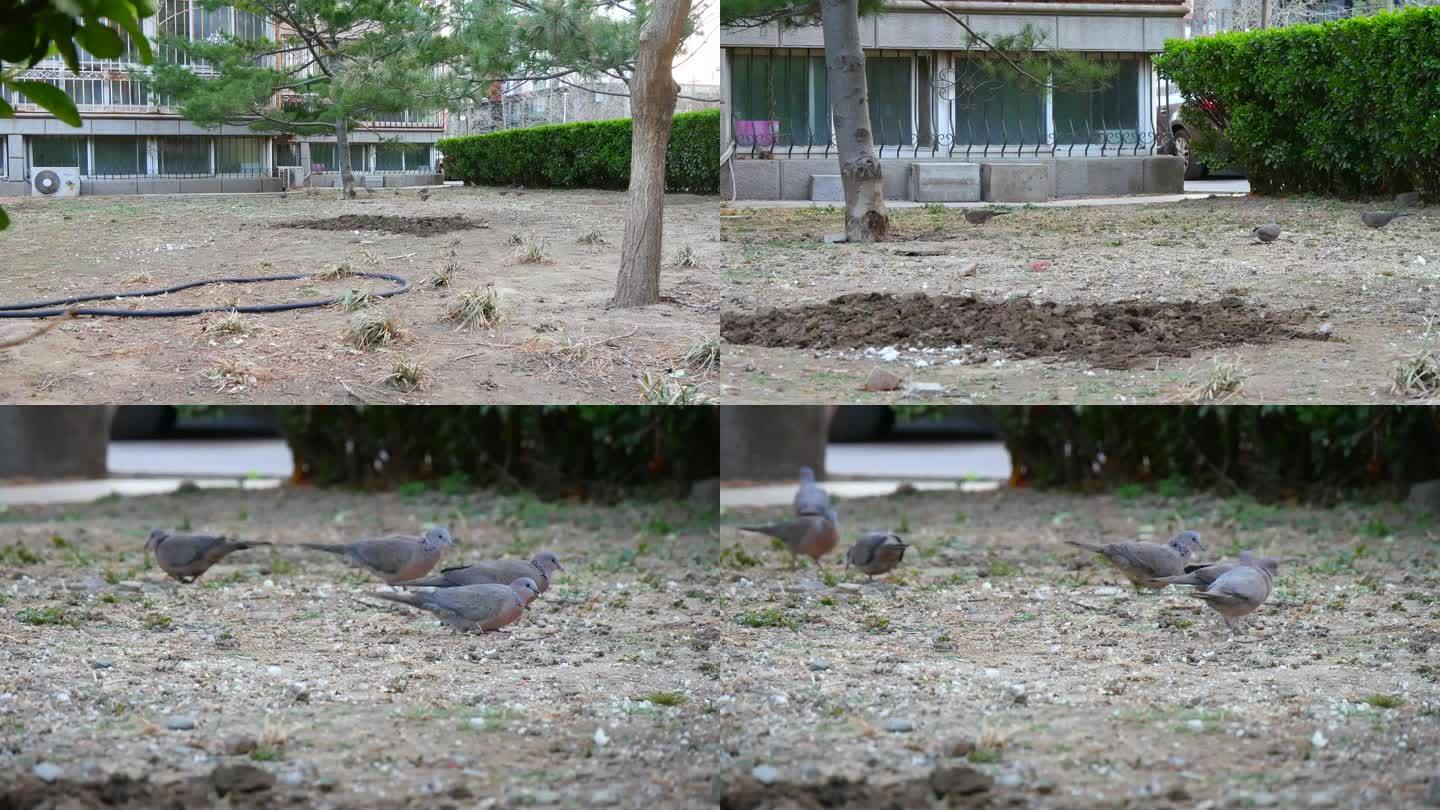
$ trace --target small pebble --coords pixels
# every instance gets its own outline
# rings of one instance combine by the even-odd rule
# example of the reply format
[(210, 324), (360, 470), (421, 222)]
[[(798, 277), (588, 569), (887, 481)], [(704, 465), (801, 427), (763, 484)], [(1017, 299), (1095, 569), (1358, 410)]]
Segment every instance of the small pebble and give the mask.
[(195, 728), (195, 723), (194, 719), (187, 716), (173, 716), (166, 719), (166, 727), (171, 730), (189, 730)]
[(42, 762), (34, 766), (32, 773), (38, 778), (45, 782), (50, 783), (55, 781), (63, 775), (63, 769), (59, 766), (49, 762)]
[(277, 779), (282, 784), (289, 786), (297, 786), (302, 785), (305, 781), (304, 773), (298, 769), (283, 772)]
[(241, 734), (227, 736), (222, 744), (223, 752), (229, 755), (246, 755), (254, 751), (257, 746), (257, 740), (252, 736)]
[(112, 667), (114, 663), (112, 659), (103, 657), (94, 659), (91, 664), (94, 669), (107, 669)]
[(822, 659), (812, 659), (808, 664), (810, 671), (824, 671), (830, 669), (830, 664)]
[(769, 765), (758, 765), (751, 772), (752, 777), (761, 783), (767, 785), (772, 784), (779, 779), (780, 773), (778, 769)]
[(607, 806), (614, 805), (619, 803), (618, 798), (615, 794), (607, 790), (602, 790), (593, 792), (589, 799), (590, 806)]
[(530, 794), (530, 799), (533, 804), (544, 805), (559, 804), (563, 797), (559, 792), (551, 790), (540, 790)]
[(904, 718), (890, 718), (885, 722), (885, 727), (888, 732), (895, 733), (907, 733), (913, 731), (914, 727), (912, 720)]

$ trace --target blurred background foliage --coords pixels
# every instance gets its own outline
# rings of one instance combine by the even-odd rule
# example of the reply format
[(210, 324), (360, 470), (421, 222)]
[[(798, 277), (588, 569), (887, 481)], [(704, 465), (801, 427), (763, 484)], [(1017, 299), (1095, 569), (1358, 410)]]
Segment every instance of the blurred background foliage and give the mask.
[[(1421, 406), (1017, 406), (990, 409), (1013, 461), (1013, 483), (1043, 488), (1106, 490), (1125, 485), (1152, 483), (1159, 490), (1212, 489), (1221, 493), (1244, 492), (1262, 500), (1293, 497), (1325, 500), (1365, 490), (1385, 497), (1402, 497), (1411, 483), (1440, 478), (1440, 408)], [(909, 418), (925, 418), (922, 412), (909, 414)]]
[(606, 500), (643, 487), (664, 494), (685, 495), (692, 483), (718, 475), (718, 411), (715, 407), (613, 406), (475, 406), (433, 407), (301, 406), (282, 408), (282, 425), (295, 460), (296, 478), (305, 483), (381, 488), (419, 481), (432, 481), (440, 489), (463, 489), (480, 486), (533, 490), (545, 497), (572, 495)]

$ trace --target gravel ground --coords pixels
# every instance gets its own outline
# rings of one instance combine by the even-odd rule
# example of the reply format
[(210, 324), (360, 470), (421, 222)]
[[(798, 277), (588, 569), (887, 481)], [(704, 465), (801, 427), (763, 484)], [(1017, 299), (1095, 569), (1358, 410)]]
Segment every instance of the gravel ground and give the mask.
[[(958, 209), (906, 209), (893, 212), (895, 240), (877, 245), (824, 245), (823, 235), (839, 230), (836, 211), (828, 209), (723, 209), (722, 335), (727, 341), (721, 393), (725, 402), (830, 401), (893, 401), (899, 393), (860, 391), (870, 369), (879, 366), (911, 382), (937, 383), (946, 395), (987, 402), (1171, 402), (1201, 399), (1220, 365), (1240, 384), (1221, 393), (1232, 402), (1387, 402), (1418, 398), (1390, 390), (1398, 364), (1427, 350), (1440, 351), (1440, 216), (1426, 207), (1382, 230), (1366, 229), (1358, 219), (1363, 205), (1321, 199), (1226, 198), (1155, 204), (1062, 208), (1019, 208), (982, 226), (968, 225)], [(1047, 318), (1028, 326), (1024, 311), (982, 340), (935, 333), (903, 334), (908, 322), (837, 342), (827, 333), (777, 344), (755, 337), (750, 322), (768, 311), (813, 307), (858, 294), (888, 294), (903, 302), (917, 295), (970, 297), (988, 305), (1049, 306), (1078, 325), (1069, 330)], [(1125, 339), (1088, 330), (1096, 306), (1120, 302), (1177, 306), (1201, 312), (1204, 305), (1234, 301), (1256, 323), (1279, 322), (1285, 331), (1249, 328), (1199, 336), (1189, 343), (1127, 359), (1123, 368), (1084, 359), (1097, 342)], [(1174, 314), (1168, 308), (1133, 319), (1135, 334), (1173, 343)], [(1252, 226), (1272, 220), (1285, 228), (1281, 240), (1265, 246), (1246, 236)], [(1086, 352), (1063, 344), (1071, 330)], [(846, 323), (844, 306), (833, 306), (836, 324)]]
[[(68, 796), (86, 808), (123, 793), (135, 807), (156, 805), (155, 795), (188, 807), (224, 786), (241, 806), (389, 807), (600, 806), (729, 807), (916, 806), (936, 784), (966, 785), (949, 807), (1406, 807), (1440, 795), (1435, 753), (1440, 741), (1440, 531), (1432, 517), (1394, 506), (1351, 504), (1320, 510), (1187, 495), (1065, 496), (1010, 490), (986, 494), (930, 493), (840, 502), (847, 537), (866, 527), (896, 527), (915, 546), (900, 571), (874, 583), (843, 572), (833, 554), (825, 581), (812, 568), (788, 569), (784, 554), (683, 504), (549, 505), (518, 497), (368, 494), (287, 490), (250, 494), (216, 492), (109, 501), (77, 507), (14, 508), (0, 516), (0, 563), (8, 574), (0, 635), (0, 763), (19, 782), (9, 796)], [(454, 559), (554, 549), (569, 569), (510, 636), (460, 637), (426, 616), (364, 596), (379, 585), (329, 556), (289, 548), (238, 554), (187, 588), (140, 566), (145, 529), (188, 520), (194, 527), (279, 542), (330, 541), (444, 521), (461, 542)], [(1253, 548), (1283, 559), (1277, 590), (1247, 637), (1232, 638), (1201, 605), (1176, 591), (1137, 597), (1109, 569), (1060, 540), (1164, 536), (1181, 525), (1201, 531), (1213, 557)], [(723, 515), (728, 526), (783, 513), (753, 508)], [(116, 772), (144, 783), (92, 785)]]

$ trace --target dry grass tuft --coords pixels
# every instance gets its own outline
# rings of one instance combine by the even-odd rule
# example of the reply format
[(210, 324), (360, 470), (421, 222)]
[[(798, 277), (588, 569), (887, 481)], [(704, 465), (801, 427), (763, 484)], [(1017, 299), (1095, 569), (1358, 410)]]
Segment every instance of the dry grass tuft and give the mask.
[(374, 348), (397, 342), (406, 335), (394, 317), (382, 311), (371, 308), (360, 311), (353, 316), (346, 330), (345, 341), (351, 345), (362, 350)]
[(245, 315), (232, 311), (224, 313), (214, 313), (203, 323), (202, 332), (209, 335), (246, 335), (254, 331), (255, 325)]
[(688, 243), (684, 243), (677, 251), (671, 266), (676, 268), (687, 269), (699, 267), (699, 261), (692, 245)]
[(313, 278), (321, 280), (335, 280), (353, 275), (354, 271), (348, 263), (343, 262), (332, 266), (328, 266), (317, 272), (311, 275)]
[(519, 264), (539, 264), (548, 261), (547, 244), (545, 238), (526, 237), (512, 254), (512, 262)]
[(340, 297), (335, 306), (345, 312), (355, 312), (376, 304), (380, 299), (369, 291), (361, 289), (347, 289)]
[(154, 275), (150, 272), (146, 271), (142, 271), (132, 274), (124, 279), (124, 283), (128, 285), (148, 285), (154, 282)]
[(1440, 357), (1435, 351), (1427, 349), (1401, 361), (1394, 370), (1392, 382), (1392, 392), (1398, 396), (1410, 398), (1431, 398), (1440, 397)]
[(720, 340), (718, 336), (712, 337), (701, 337), (682, 351), (678, 352), (674, 361), (676, 365), (704, 374), (719, 367), (721, 355)]
[(405, 392), (411, 392), (419, 389), (429, 376), (429, 370), (417, 360), (403, 356), (395, 358), (388, 373), (382, 381)]
[(577, 244), (595, 246), (608, 244), (608, 241), (598, 228), (592, 228), (577, 239)]
[(1241, 366), (1238, 361), (1232, 361), (1217, 356), (1204, 382), (1191, 391), (1188, 398), (1193, 402), (1208, 402), (1213, 403), (1224, 402), (1238, 395), (1241, 391), (1248, 371)]
[(214, 386), (214, 390), (223, 393), (239, 393), (257, 384), (260, 374), (254, 366), (242, 359), (226, 357), (220, 360), (210, 367), (204, 375)]
[(446, 319), (458, 323), (457, 330), (481, 328), (493, 328), (503, 321), (497, 289), (491, 283), (482, 288), (470, 290), (461, 294), (452, 302), (447, 310)]
[(512, 232), (506, 236), (504, 244), (508, 246), (519, 246), (524, 244), (525, 240), (520, 234)]
[(643, 372), (638, 383), (643, 398), (649, 403), (664, 405), (706, 405), (715, 403), (713, 398), (700, 391), (698, 387), (685, 381), (686, 372), (682, 371), (671, 372), (653, 375), (648, 372)]

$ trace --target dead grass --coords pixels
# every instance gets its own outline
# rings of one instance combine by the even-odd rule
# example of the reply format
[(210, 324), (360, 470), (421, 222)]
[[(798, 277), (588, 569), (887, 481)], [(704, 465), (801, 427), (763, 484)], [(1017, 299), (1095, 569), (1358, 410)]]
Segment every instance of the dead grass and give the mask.
[(692, 245), (686, 242), (678, 249), (672, 262), (672, 267), (683, 269), (690, 269), (699, 267), (699, 262), (698, 257)]
[(147, 271), (142, 271), (129, 275), (124, 279), (124, 283), (128, 285), (148, 285), (154, 282), (154, 274)]
[(1205, 379), (1191, 391), (1189, 398), (1192, 402), (1215, 403), (1223, 402), (1236, 396), (1241, 392), (1248, 372), (1238, 361), (1229, 360), (1223, 357), (1216, 357)]
[(202, 333), (209, 335), (247, 335), (253, 332), (256, 328), (253, 322), (243, 314), (233, 311), (223, 313), (214, 313), (203, 322)]
[(592, 228), (583, 234), (577, 239), (577, 244), (595, 246), (608, 244), (608, 241), (603, 234), (598, 228)]
[(526, 236), (512, 254), (512, 262), (516, 264), (540, 264), (548, 261), (547, 240), (543, 237), (536, 237)]
[(429, 376), (429, 371), (419, 360), (404, 356), (395, 358), (388, 373), (382, 381), (407, 393), (420, 389)]
[(400, 341), (405, 336), (405, 332), (393, 316), (385, 312), (373, 308), (359, 311), (350, 319), (345, 335), (345, 341), (350, 345), (363, 350), (384, 346)]
[(648, 403), (660, 405), (705, 405), (714, 403), (714, 399), (686, 380), (684, 371), (674, 371), (652, 375), (650, 372), (643, 372), (638, 383), (642, 397)]
[(205, 376), (213, 385), (215, 391), (223, 393), (238, 393), (256, 385), (260, 379), (260, 374), (254, 365), (240, 358), (228, 357), (219, 360), (205, 372)]
[(335, 305), (339, 309), (346, 312), (355, 312), (376, 304), (380, 300), (368, 290), (351, 288), (342, 293)]
[(1403, 360), (1395, 367), (1391, 392), (1399, 396), (1410, 398), (1432, 398), (1440, 396), (1440, 357), (1432, 350), (1427, 349)]
[(703, 374), (718, 368), (720, 364), (721, 354), (720, 340), (718, 336), (712, 337), (701, 337), (678, 354), (676, 364)]
[(348, 263), (343, 262), (338, 264), (327, 266), (321, 270), (313, 274), (313, 278), (321, 280), (335, 280), (353, 275), (354, 271)]
[(447, 313), (447, 320), (458, 323), (457, 330), (467, 330), (481, 328), (489, 329), (499, 325), (503, 321), (498, 293), (493, 284), (488, 284), (484, 288), (472, 289), (462, 293), (450, 303)]

